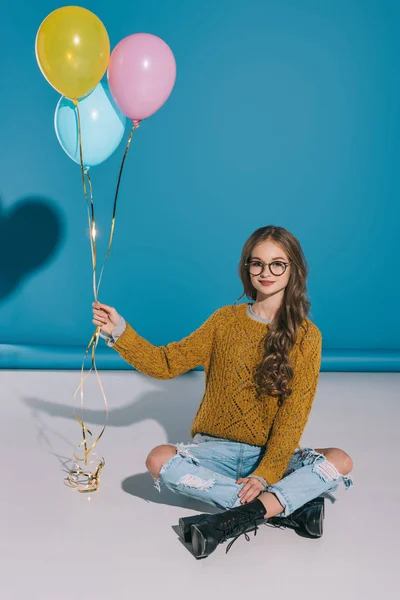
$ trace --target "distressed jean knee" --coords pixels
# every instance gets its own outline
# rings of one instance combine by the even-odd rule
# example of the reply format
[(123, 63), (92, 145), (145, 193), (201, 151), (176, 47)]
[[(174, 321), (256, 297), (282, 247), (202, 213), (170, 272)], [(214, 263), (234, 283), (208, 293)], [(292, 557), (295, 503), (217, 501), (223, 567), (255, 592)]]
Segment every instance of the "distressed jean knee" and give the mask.
[(186, 457), (191, 459), (195, 464), (199, 464), (200, 461), (194, 456), (190, 452), (188, 449), (190, 447), (196, 447), (199, 445), (195, 443), (180, 443), (176, 444), (172, 444), (170, 445), (176, 448), (176, 454), (174, 455), (163, 464), (159, 472), (159, 478), (153, 476), (154, 486), (157, 491), (161, 492), (161, 488), (160, 484), (162, 480), (162, 477), (165, 472), (176, 459), (180, 457)]
[(274, 494), (284, 509), (279, 515), (281, 517), (287, 517), (299, 507), (308, 501), (322, 494), (336, 491), (339, 486), (340, 480), (342, 480), (346, 489), (354, 484), (351, 475), (342, 475), (332, 463), (322, 454), (311, 448), (307, 448), (294, 452), (299, 455), (293, 463), (296, 462), (297, 468), (293, 469), (288, 475), (275, 484), (270, 484), (266, 491)]
[(346, 490), (350, 487), (354, 485), (354, 482), (351, 474), (343, 475), (338, 470), (324, 455), (311, 448), (306, 448), (304, 451), (304, 459), (312, 458), (310, 464), (313, 464), (313, 471), (319, 475), (324, 482), (337, 482), (332, 484), (330, 491), (336, 491), (339, 486), (339, 481), (342, 480)]

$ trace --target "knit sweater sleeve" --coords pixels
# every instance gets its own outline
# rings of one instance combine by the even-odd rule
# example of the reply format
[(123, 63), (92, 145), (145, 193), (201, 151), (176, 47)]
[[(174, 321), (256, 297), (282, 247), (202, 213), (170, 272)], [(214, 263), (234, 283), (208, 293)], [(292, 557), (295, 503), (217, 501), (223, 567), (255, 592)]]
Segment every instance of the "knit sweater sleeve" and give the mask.
[(122, 358), (143, 374), (158, 379), (171, 379), (200, 365), (206, 365), (210, 358), (215, 330), (221, 320), (221, 314), (222, 308), (218, 308), (198, 329), (179, 341), (175, 341), (163, 346), (155, 346), (138, 334), (127, 321), (124, 333), (118, 339), (112, 347), (120, 354)]
[(294, 374), (290, 384), (293, 393), (284, 401), (282, 406), (278, 409), (266, 447), (266, 451), (260, 463), (252, 475), (261, 475), (269, 484), (274, 484), (282, 478), (291, 457), (298, 445), (309, 416), (315, 395), (319, 378), (322, 348), (322, 336), (320, 331), (317, 327), (311, 335), (304, 338), (303, 349), (299, 351), (294, 368)]

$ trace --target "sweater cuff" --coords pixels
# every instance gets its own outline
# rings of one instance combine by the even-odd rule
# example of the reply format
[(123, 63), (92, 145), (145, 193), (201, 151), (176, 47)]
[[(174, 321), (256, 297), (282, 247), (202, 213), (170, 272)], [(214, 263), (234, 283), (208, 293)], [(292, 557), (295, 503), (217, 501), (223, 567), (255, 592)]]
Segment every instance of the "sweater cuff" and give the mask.
[(262, 477), (266, 482), (267, 480), (269, 485), (272, 485), (278, 482), (282, 477), (275, 469), (271, 469), (268, 465), (264, 465), (261, 463), (255, 470), (253, 474)]
[(113, 327), (111, 335), (100, 330), (100, 335), (106, 342), (109, 347), (113, 347), (116, 342), (121, 335), (125, 332), (126, 328), (126, 322), (124, 318), (120, 316), (118, 323)]

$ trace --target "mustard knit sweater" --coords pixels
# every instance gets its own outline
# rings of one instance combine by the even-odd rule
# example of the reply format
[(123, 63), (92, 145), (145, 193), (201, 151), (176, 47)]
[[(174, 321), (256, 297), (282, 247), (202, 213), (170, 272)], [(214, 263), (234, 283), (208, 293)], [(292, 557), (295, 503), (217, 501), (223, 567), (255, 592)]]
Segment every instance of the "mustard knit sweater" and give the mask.
[(251, 372), (263, 357), (263, 340), (271, 325), (252, 319), (247, 313), (247, 303), (236, 305), (226, 305), (216, 310), (198, 329), (178, 342), (172, 342), (165, 346), (155, 346), (142, 337), (127, 322), (125, 331), (112, 347), (141, 373), (157, 379), (171, 379), (200, 365), (205, 369), (205, 391), (193, 421), (190, 433), (193, 437), (197, 432), (257, 446), (266, 446), (265, 452), (259, 464), (252, 474), (263, 477), (269, 484), (277, 483), (282, 477), (293, 453), (298, 446), (308, 418), (315, 395), (319, 377), (322, 346), (322, 336), (318, 327), (307, 318), (308, 334), (300, 326), (296, 341), (289, 355), (295, 373), (289, 384), (293, 392), (280, 408), (276, 397), (260, 397), (256, 390)]

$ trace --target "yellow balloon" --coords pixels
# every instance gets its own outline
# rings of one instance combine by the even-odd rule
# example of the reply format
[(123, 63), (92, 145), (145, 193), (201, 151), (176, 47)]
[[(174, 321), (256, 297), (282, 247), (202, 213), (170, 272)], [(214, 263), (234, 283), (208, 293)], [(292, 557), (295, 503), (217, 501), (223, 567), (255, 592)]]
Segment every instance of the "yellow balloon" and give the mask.
[(60, 94), (72, 99), (76, 99), (86, 95), (97, 85), (103, 76), (108, 66), (110, 54), (110, 41), (106, 30), (100, 19), (93, 12), (78, 6), (65, 6), (54, 11), (47, 16), (41, 24), (37, 33), (35, 45), (36, 57), (40, 68), (45, 78)]

